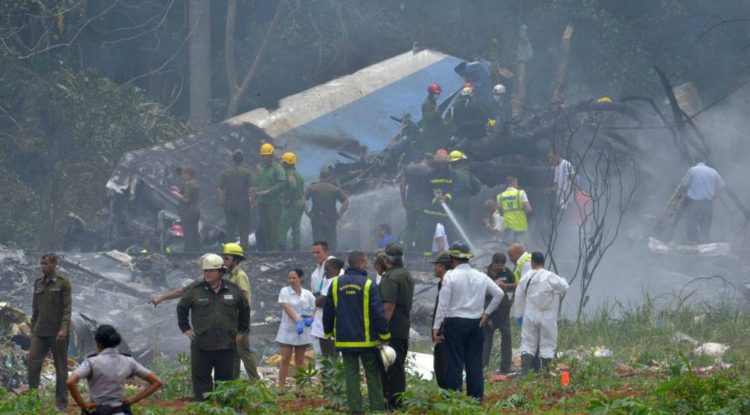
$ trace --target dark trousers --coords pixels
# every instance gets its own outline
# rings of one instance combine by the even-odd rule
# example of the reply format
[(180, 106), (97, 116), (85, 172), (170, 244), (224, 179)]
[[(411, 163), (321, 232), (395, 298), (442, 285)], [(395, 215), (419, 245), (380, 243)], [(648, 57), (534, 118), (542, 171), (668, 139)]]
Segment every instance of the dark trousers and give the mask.
[(482, 354), (482, 367), (486, 369), (490, 361), (495, 331), (499, 329), (501, 336), (501, 352), (500, 373), (506, 373), (510, 372), (512, 360), (512, 344), (510, 320), (509, 316), (510, 312), (510, 306), (506, 307), (501, 306), (496, 312), (499, 314), (499, 319), (491, 319), (484, 327), (484, 338)]
[[(191, 346), (191, 367), (195, 401), (204, 401), (204, 394), (213, 391), (214, 381), (225, 381), (235, 379), (234, 372), (234, 364), (236, 353), (235, 349), (227, 350), (201, 350), (194, 346)], [(212, 380), (212, 370), (215, 374)]]
[(183, 226), (183, 233), (184, 251), (187, 252), (193, 253), (202, 251), (202, 244), (200, 239), (199, 226), (200, 215), (184, 215), (181, 219), (181, 223)]
[(238, 346), (234, 364), (234, 378), (239, 378), (240, 374), (240, 363), (244, 364), (249, 380), (259, 380), (260, 378), (257, 369), (257, 365), (254, 353), (253, 352), (250, 347), (249, 340), (249, 336), (245, 335)]
[(446, 348), (444, 342), (435, 344), (434, 349), (434, 360), (433, 367), (437, 384), (440, 388), (447, 389), (447, 384), (445, 374), (447, 359), (447, 355)]
[(86, 415), (132, 415), (130, 405), (125, 404), (121, 404), (117, 406), (103, 405), (98, 405), (93, 411), (81, 410), (81, 414)]
[(281, 202), (276, 203), (264, 203), (258, 205), (258, 217), (257, 246), (260, 251), (269, 251), (278, 250), (279, 246), (279, 236), (280, 220), (283, 212)]
[(321, 338), (316, 339), (318, 340), (322, 356), (325, 358), (329, 358), (334, 359), (337, 357), (337, 353), (334, 340)]
[(417, 218), (419, 214), (419, 209), (412, 204), (408, 202), (405, 207), (406, 217), (406, 222), (405, 227), (402, 232), (399, 238), (403, 241), (405, 249), (411, 249), (415, 241), (416, 232), (417, 228)]
[(712, 200), (693, 200), (689, 198), (685, 200), (687, 213), (685, 218), (687, 230), (687, 239), (691, 242), (700, 244), (710, 242), (710, 229), (713, 215)]
[(298, 252), (300, 250), (301, 240), (301, 220), (304, 213), (303, 207), (299, 206), (285, 206), (280, 222), (279, 245), (279, 250), (287, 250), (287, 236), (290, 230), (292, 241), (291, 250)]
[(248, 203), (247, 209), (225, 209), (225, 230), (227, 234), (228, 240), (239, 239), (241, 247), (247, 252), (249, 248), (248, 241), (248, 237), (250, 233), (251, 215), (251, 209)]
[(484, 337), (484, 330), (479, 325), (480, 319), (446, 318), (444, 340), (447, 354), (446, 373), (447, 388), (458, 391), (462, 390), (462, 373), (465, 368), (466, 374), (467, 394), (480, 402), (483, 398), (483, 394), (482, 349)]
[(378, 362), (379, 358), (377, 349), (374, 348), (360, 351), (342, 351), (347, 400), (349, 409), (352, 413), (362, 413), (362, 399), (360, 387), (360, 380), (359, 363), (361, 359), (364, 370), (370, 405), (370, 411), (385, 411), (384, 398), (381, 381), (382, 363)]
[(324, 241), (328, 243), (329, 249), (331, 252), (335, 252), (337, 248), (337, 220), (335, 219), (311, 218), (311, 222), (313, 242), (318, 241)]
[(406, 389), (406, 382), (405, 365), (408, 348), (408, 339), (400, 339), (392, 338), (389, 342), (390, 346), (396, 351), (396, 360), (385, 372), (385, 376), (383, 380), (385, 395), (388, 405), (388, 410), (394, 410), (400, 407), (400, 396)]
[(67, 405), (68, 399), (68, 392), (66, 384), (68, 376), (68, 363), (67, 358), (68, 336), (61, 342), (56, 341), (56, 336), (32, 336), (28, 360), (28, 381), (30, 389), (36, 389), (39, 387), (41, 372), (44, 360), (51, 349), (55, 368), (56, 378), (56, 403), (58, 406)]

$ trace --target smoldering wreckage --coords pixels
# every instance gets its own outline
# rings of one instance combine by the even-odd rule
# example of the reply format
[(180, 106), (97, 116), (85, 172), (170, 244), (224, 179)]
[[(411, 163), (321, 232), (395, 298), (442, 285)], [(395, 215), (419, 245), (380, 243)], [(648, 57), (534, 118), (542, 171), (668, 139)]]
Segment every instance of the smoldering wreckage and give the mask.
[[(203, 195), (214, 195), (217, 179), (234, 149), (242, 149), (250, 166), (258, 162), (257, 149), (265, 141), (305, 156), (297, 168), (309, 184), (323, 167), (332, 169), (337, 182), (353, 197), (350, 211), (339, 224), (340, 249), (374, 249), (373, 230), (379, 223), (390, 223), (395, 230), (403, 227), (404, 215), (395, 189), (403, 166), (421, 159), (427, 138), (418, 119), (426, 85), (436, 82), (452, 93), (438, 105), (447, 120), (465, 82), (472, 82), (478, 96), (491, 97), (494, 84), (487, 61), (469, 62), (431, 50), (413, 50), (282, 100), (276, 110), (257, 109), (171, 142), (124, 154), (106, 185), (110, 207), (97, 218), (81, 218), (72, 213), (58, 268), (73, 279), (74, 316), (70, 355), (79, 357), (94, 350), (92, 331), (100, 323), (113, 324), (123, 333), (130, 351), (142, 362), (187, 350), (188, 345), (177, 326), (174, 307), (149, 305), (150, 296), (183, 286), (198, 277), (195, 262), (199, 253), (181, 253), (176, 203), (169, 190), (178, 180), (177, 166), (188, 164), (194, 168)], [(526, 99), (526, 65), (533, 57), (533, 50), (524, 35), (518, 49), (515, 73), (503, 67), (499, 71), (513, 90), (492, 126), (481, 123), (478, 134), (453, 135), (446, 144), (467, 154), (468, 168), (485, 187), (474, 199), (472, 215), (482, 217), (481, 201), (494, 197), (505, 176), (516, 175), (541, 213), (551, 208), (552, 200), (545, 191), (551, 181), (546, 149), (557, 147), (579, 156), (575, 163), (583, 167), (597, 154), (608, 153), (618, 160), (638, 160), (631, 171), (618, 171), (630, 181), (639, 176), (638, 202), (630, 208), (635, 219), (626, 236), (656, 261), (702, 254), (703, 270), (719, 263), (740, 265), (736, 284), (747, 280), (748, 269), (729, 244), (685, 245), (674, 230), (680, 217), (682, 198), (679, 189), (669, 198), (685, 171), (668, 166), (689, 166), (689, 157), (698, 154), (711, 158), (712, 142), (700, 123), (719, 107), (705, 108), (692, 85), (673, 87), (657, 67), (666, 97), (595, 97), (570, 104), (563, 97), (570, 47), (570, 34), (563, 36), (556, 88), (546, 107), (528, 109)], [(0, 362), (0, 381), (6, 389), (18, 388), (26, 381), (22, 347), (28, 347), (25, 324), (31, 306), (33, 279), (38, 273), (38, 255), (2, 247), (0, 251), (0, 288), (4, 293), (0, 316), (4, 362)], [(285, 283), (285, 271), (292, 268), (311, 269), (309, 253), (254, 252), (243, 265), (250, 278), (253, 292), (251, 342), (262, 359), (277, 352), (273, 339), (279, 323), (278, 292)], [(407, 266), (417, 277), (412, 335), (427, 338), (436, 291), (427, 260), (418, 255), (407, 255)], [(223, 241), (223, 212), (210, 196), (201, 198), (201, 235), (207, 251), (217, 251)], [(729, 182), (729, 210), (747, 223), (748, 210)], [(480, 244), (476, 264), (484, 266), (496, 245)], [(750, 102), (750, 87), (733, 92), (745, 106)], [(371, 203), (375, 194), (393, 203)], [(662, 273), (691, 273), (685, 269), (666, 270)], [(303, 229), (303, 240), (309, 240), (309, 229)]]

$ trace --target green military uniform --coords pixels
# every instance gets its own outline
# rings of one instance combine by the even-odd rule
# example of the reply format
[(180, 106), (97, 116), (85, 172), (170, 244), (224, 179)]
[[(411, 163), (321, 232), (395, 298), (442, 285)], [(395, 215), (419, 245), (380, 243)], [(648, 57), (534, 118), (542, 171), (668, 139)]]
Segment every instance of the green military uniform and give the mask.
[(341, 189), (334, 184), (328, 181), (319, 181), (310, 185), (305, 195), (305, 199), (312, 201), (312, 206), (309, 214), (312, 230), (313, 241), (327, 241), (330, 251), (335, 251), (337, 243), (337, 233), (336, 229), (338, 220), (337, 201), (342, 203), (348, 199)]
[(202, 245), (200, 239), (199, 229), (200, 211), (198, 205), (200, 197), (200, 188), (198, 184), (195, 180), (189, 180), (184, 183), (182, 194), (189, 201), (186, 203), (179, 202), (177, 211), (183, 226), (183, 230), (184, 252), (198, 252), (202, 250)]
[(213, 370), (215, 380), (230, 380), (234, 378), (234, 364), (237, 347), (235, 337), (239, 332), (248, 336), (250, 316), (250, 308), (246, 298), (242, 291), (237, 285), (223, 280), (217, 293), (204, 281), (196, 282), (185, 290), (177, 306), (178, 325), (183, 333), (192, 328), (195, 336), (191, 343), (191, 366), (195, 399), (200, 401), (204, 399), (202, 394), (213, 391), (213, 381), (211, 374)]
[(471, 197), (477, 195), (481, 189), (481, 183), (475, 176), (464, 167), (455, 168), (457, 182), (454, 186), (452, 205), (451, 207), (458, 221), (463, 227), (468, 228), (470, 215)]
[(286, 170), (287, 178), (287, 183), (283, 198), (283, 210), (279, 238), (281, 251), (286, 249), (287, 233), (291, 228), (292, 238), (292, 251), (300, 251), (300, 227), (302, 216), (304, 213), (304, 180), (297, 170), (293, 168)]
[(273, 162), (269, 165), (262, 164), (258, 177), (256, 190), (258, 192), (270, 191), (266, 195), (258, 194), (256, 200), (258, 208), (258, 230), (256, 235), (257, 239), (258, 249), (262, 251), (277, 250), (279, 246), (279, 240), (278, 242), (280, 221), (282, 214), (282, 198), (286, 184), (287, 176), (283, 168), (277, 162)]
[[(234, 377), (238, 378), (240, 374), (240, 361), (244, 364), (247, 374), (250, 379), (259, 380), (260, 378), (257, 369), (257, 362), (254, 353), (250, 347), (249, 336), (244, 336), (237, 349), (237, 355), (234, 364)], [(241, 291), (247, 292), (249, 297), (251, 293), (249, 278), (243, 269), (239, 266), (235, 266), (226, 280), (238, 286)]]
[(240, 164), (234, 164), (222, 172), (219, 178), (218, 186), (224, 193), (225, 230), (229, 238), (234, 240), (239, 239), (240, 243), (244, 250), (248, 250), (248, 235), (250, 234), (251, 220), (251, 207), (249, 199), (250, 188), (254, 187), (254, 178), (252, 172), (247, 168)]
[(35, 389), (39, 386), (42, 366), (47, 353), (51, 349), (54, 361), (56, 376), (56, 402), (59, 407), (67, 404), (68, 394), (66, 384), (68, 373), (67, 349), (69, 336), (62, 342), (57, 341), (56, 337), (60, 331), (70, 334), (70, 326), (72, 306), (72, 292), (70, 280), (57, 271), (51, 278), (40, 277), (34, 281), (34, 295), (32, 303), (31, 334), (31, 345), (28, 364), (28, 381), (30, 388)]
[[(399, 265), (393, 267), (385, 272), (380, 284), (380, 290), (383, 301), (394, 304), (395, 308), (389, 323), (391, 338), (390, 344), (396, 352), (396, 361), (386, 371), (386, 375), (383, 380), (386, 385), (388, 407), (393, 410), (399, 407), (399, 395), (406, 390), (405, 367), (405, 362), (408, 350), (408, 343), (410, 328), (410, 317), (414, 288), (414, 282), (410, 274), (404, 267)], [(386, 255), (393, 255), (389, 252), (390, 246), (386, 248)]]

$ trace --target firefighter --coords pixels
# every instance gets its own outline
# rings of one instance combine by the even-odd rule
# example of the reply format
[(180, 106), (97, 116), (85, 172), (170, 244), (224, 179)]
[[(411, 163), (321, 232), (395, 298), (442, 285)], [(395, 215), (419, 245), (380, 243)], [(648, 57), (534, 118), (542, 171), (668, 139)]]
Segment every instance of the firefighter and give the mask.
[(296, 169), (297, 156), (291, 152), (287, 152), (282, 155), (281, 163), (286, 173), (286, 186), (283, 198), (283, 212), (281, 218), (281, 224), (279, 238), (280, 243), (279, 250), (286, 250), (287, 234), (291, 228), (292, 240), (292, 250), (296, 252), (300, 250), (300, 228), (302, 216), (304, 212), (304, 180), (300, 174)]
[(467, 158), (465, 154), (459, 150), (452, 150), (449, 155), (450, 162), (452, 167), (455, 172), (457, 181), (454, 187), (452, 209), (459, 223), (465, 228), (469, 226), (471, 198), (479, 193), (481, 189), (481, 182), (467, 168), (466, 162)]
[(323, 316), (324, 331), (328, 337), (334, 336), (336, 349), (341, 352), (343, 358), (347, 400), (351, 413), (362, 413), (362, 403), (359, 367), (360, 359), (364, 368), (369, 397), (370, 411), (385, 411), (381, 377), (382, 366), (379, 361), (378, 344), (391, 339), (381, 297), (377, 284), (367, 278), (368, 258), (362, 251), (353, 251), (348, 258), (349, 266), (343, 276), (334, 277), (326, 297)]
[(414, 154), (421, 155), (427, 153), (432, 153), (435, 149), (446, 147), (450, 137), (448, 130), (442, 117), (438, 102), (438, 98), (442, 92), (441, 86), (435, 82), (427, 87), (427, 96), (422, 105), (422, 118), (420, 122), (420, 127), (423, 139)]
[(258, 219), (257, 242), (259, 251), (277, 250), (279, 246), (279, 234), (280, 220), (282, 216), (282, 197), (286, 185), (287, 175), (282, 167), (274, 161), (273, 156), (275, 149), (270, 143), (264, 143), (260, 148), (260, 154), (262, 158), (262, 162), (258, 176), (256, 191), (256, 200), (258, 211)]
[(433, 159), (433, 167), (429, 176), (429, 184), (432, 195), (432, 199), (429, 204), (424, 207), (421, 215), (418, 216), (416, 240), (417, 249), (424, 253), (431, 253), (433, 239), (437, 223), (441, 222), (445, 224), (449, 221), (448, 216), (445, 212), (442, 206), (443, 203), (449, 204), (452, 199), (452, 193), (456, 179), (455, 171), (449, 166), (449, 155), (445, 149), (437, 149)]
[(199, 207), (200, 191), (200, 187), (194, 177), (194, 170), (190, 167), (184, 166), (179, 169), (183, 183), (183, 188), (181, 189), (175, 186), (171, 186), (171, 194), (177, 199), (178, 203), (177, 211), (183, 226), (184, 234), (184, 252), (199, 252), (202, 248), (199, 230), (199, 224), (201, 213)]

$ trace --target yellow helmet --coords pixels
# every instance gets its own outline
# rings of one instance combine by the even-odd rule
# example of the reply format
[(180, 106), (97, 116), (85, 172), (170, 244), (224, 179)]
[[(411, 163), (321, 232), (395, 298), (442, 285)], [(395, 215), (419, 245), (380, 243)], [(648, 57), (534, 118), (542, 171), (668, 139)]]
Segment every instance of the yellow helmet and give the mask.
[(269, 143), (265, 143), (261, 145), (260, 150), (260, 155), (263, 156), (271, 155), (273, 154), (275, 150), (273, 145)]
[(200, 261), (200, 265), (202, 270), (212, 270), (223, 269), (224, 265), (223, 259), (219, 255), (213, 254), (207, 254), (202, 257)]
[(244, 259), (244, 253), (243, 249), (239, 244), (235, 243), (227, 243), (222, 246), (224, 246), (223, 255), (230, 255)]
[(596, 100), (597, 103), (613, 103), (613, 99), (611, 97), (605, 96), (603, 97), (601, 97)]
[(492, 119), (488, 119), (488, 125), (490, 128), (494, 128), (496, 124), (496, 120), (491, 118)]
[(295, 165), (297, 160), (297, 158), (295, 154), (291, 152), (287, 152), (282, 155), (281, 160), (284, 163), (288, 165)]
[(467, 158), (463, 152), (459, 150), (454, 150), (449, 153), (449, 156), (450, 162), (456, 162), (461, 160), (468, 159)]

